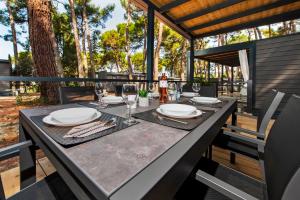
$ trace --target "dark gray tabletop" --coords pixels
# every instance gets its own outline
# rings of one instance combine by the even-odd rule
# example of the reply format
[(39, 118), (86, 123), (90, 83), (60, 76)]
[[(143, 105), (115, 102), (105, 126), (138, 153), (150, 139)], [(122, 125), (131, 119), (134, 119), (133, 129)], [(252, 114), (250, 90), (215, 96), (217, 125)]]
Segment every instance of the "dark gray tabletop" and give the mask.
[[(44, 143), (52, 145), (47, 145), (58, 157), (67, 158), (64, 165), (71, 170), (76, 169), (76, 173), (80, 173), (80, 177), (84, 176), (84, 179), (80, 180), (84, 184), (92, 185), (93, 190), (98, 189), (97, 194), (102, 193), (106, 198), (113, 199), (138, 199), (144, 197), (144, 192), (148, 192), (172, 166), (193, 144), (222, 116), (236, 103), (231, 99), (227, 104), (217, 110), (207, 121), (200, 125), (202, 128), (199, 133), (193, 136), (195, 130), (190, 132), (169, 127), (141, 120), (139, 124), (122, 130), (95, 140), (69, 148), (65, 148), (55, 142), (33, 123), (30, 118), (32, 116), (44, 115), (59, 109), (81, 106), (77, 104), (71, 104), (24, 110), (20, 111), (20, 122), (25, 123), (32, 127), (35, 133), (30, 133), (38, 136)], [(126, 112), (126, 106), (107, 108), (105, 112), (124, 117)], [(158, 102), (152, 102), (151, 106), (146, 108), (137, 108), (132, 112), (142, 112), (149, 109), (152, 109), (158, 106)], [(181, 148), (181, 143), (185, 144), (181, 152), (177, 152), (179, 149), (173, 147), (177, 146)], [(133, 189), (135, 188), (136, 192), (128, 197), (129, 191)], [(158, 171), (153, 169), (162, 163), (164, 163)], [(144, 178), (143, 185), (136, 186), (136, 184)], [(102, 199), (99, 197), (95, 194), (95, 199)], [(176, 155), (172, 152), (177, 151)], [(186, 141), (182, 139), (187, 137)], [(193, 137), (187, 138), (188, 135)]]

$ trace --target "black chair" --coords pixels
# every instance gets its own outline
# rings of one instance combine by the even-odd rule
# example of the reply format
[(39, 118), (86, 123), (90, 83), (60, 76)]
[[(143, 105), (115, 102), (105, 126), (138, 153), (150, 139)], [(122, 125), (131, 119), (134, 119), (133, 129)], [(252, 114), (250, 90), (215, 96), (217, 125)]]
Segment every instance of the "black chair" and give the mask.
[(284, 108), (275, 122), (265, 143), (263, 140), (252, 138), (251, 142), (258, 145), (258, 149), (261, 153), (262, 169), (265, 175), (265, 181), (259, 181), (232, 169), (228, 168), (208, 159), (202, 158), (198, 164), (198, 171), (196, 168), (194, 174), (189, 177), (178, 192), (175, 199), (211, 199), (215, 200), (220, 199), (224, 200), (229, 199), (250, 199), (289, 200), (296, 200), (300, 199), (300, 192), (299, 188), (300, 182), (300, 151), (299, 147), (300, 141), (300, 96), (293, 95)]
[[(206, 83), (206, 85), (201, 85), (201, 89), (200, 89), (199, 93), (201, 96), (212, 97), (216, 97), (218, 96), (217, 91), (218, 86), (217, 83), (213, 82), (211, 83)], [(187, 84), (183, 86), (182, 91), (185, 92), (193, 92), (192, 86), (191, 84)]]
[[(7, 199), (8, 200), (75, 200), (77, 199), (74, 195), (69, 188), (57, 173), (55, 172), (42, 180), (35, 183), (29, 186), (12, 196)], [(0, 149), (0, 160), (4, 160), (18, 155), (21, 149), (27, 148), (32, 145), (32, 141), (26, 141), (6, 147)], [(0, 178), (0, 200), (6, 200), (2, 182)]]
[(86, 87), (59, 87), (59, 91), (60, 103), (63, 104), (73, 103), (80, 102), (89, 101), (93, 101), (96, 99), (95, 96), (95, 92), (94, 87), (90, 86)]
[[(242, 132), (245, 133), (256, 136), (260, 139), (264, 139), (268, 125), (283, 98), (285, 94), (276, 90), (272, 90), (269, 96), (265, 100), (262, 107), (258, 113), (257, 122), (257, 130), (255, 131), (246, 129), (239, 127), (225, 124), (225, 126), (233, 131), (240, 133)], [(213, 145), (221, 148), (230, 150), (230, 151), (244, 155), (250, 157), (254, 159), (258, 159), (257, 145), (251, 143), (244, 139), (244, 137), (240, 137), (240, 134), (236, 134), (232, 135), (229, 131), (223, 130), (216, 138), (213, 143)], [(231, 154), (231, 162), (234, 163), (236, 158)]]

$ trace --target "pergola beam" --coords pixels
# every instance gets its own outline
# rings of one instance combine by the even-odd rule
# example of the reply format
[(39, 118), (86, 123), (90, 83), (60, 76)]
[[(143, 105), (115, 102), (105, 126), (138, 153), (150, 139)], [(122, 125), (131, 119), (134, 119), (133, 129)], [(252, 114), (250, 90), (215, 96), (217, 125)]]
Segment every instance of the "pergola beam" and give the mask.
[(201, 34), (197, 35), (196, 38), (206, 37), (219, 34), (231, 32), (244, 29), (251, 28), (259, 26), (266, 25), (278, 22), (290, 20), (295, 19), (300, 17), (300, 9), (299, 9), (285, 13), (283, 13), (269, 17), (264, 18), (256, 20), (246, 23), (236, 25), (228, 27), (214, 31)]
[(261, 12), (275, 8), (286, 5), (292, 3), (299, 1), (297, 0), (278, 0), (278, 1), (262, 6), (254, 8), (238, 13), (222, 18), (218, 19), (205, 23), (197, 25), (187, 29), (189, 32), (193, 31), (211, 26), (223, 23), (229, 21), (244, 17)]
[(167, 11), (171, 10), (171, 9), (179, 6), (191, 0), (173, 0), (173, 1), (161, 7), (160, 8), (161, 13), (167, 12)]
[(177, 25), (172, 18), (165, 13), (162, 13), (160, 9), (149, 0), (132, 0), (136, 5), (142, 9), (147, 10), (147, 9), (150, 5), (154, 10), (155, 12), (155, 16), (165, 24), (171, 28), (176, 31), (187, 39), (191, 39), (191, 34), (185, 29), (180, 25)]
[(229, 7), (238, 3), (245, 1), (246, 0), (226, 0), (226, 1), (219, 3), (211, 7), (209, 7), (205, 9), (198, 11), (183, 17), (176, 19), (175, 22), (177, 24), (183, 23), (185, 21), (193, 19), (207, 14), (224, 8)]

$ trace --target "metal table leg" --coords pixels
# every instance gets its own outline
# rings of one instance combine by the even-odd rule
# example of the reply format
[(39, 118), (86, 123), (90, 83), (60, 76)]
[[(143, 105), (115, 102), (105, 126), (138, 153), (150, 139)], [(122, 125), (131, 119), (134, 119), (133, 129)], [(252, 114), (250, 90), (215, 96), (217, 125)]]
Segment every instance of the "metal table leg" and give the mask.
[[(232, 114), (232, 116), (231, 125), (236, 126), (237, 124), (237, 116), (236, 114), (237, 110), (236, 108)], [(231, 152), (230, 153), (230, 162), (231, 164), (235, 164), (236, 158), (236, 157), (235, 153)], [(231, 131), (235, 132), (234, 130)]]
[[(35, 146), (33, 143), (33, 145), (27, 148), (22, 149), (20, 152), (20, 160), (19, 158), (20, 166), (20, 188), (23, 189), (28, 186), (36, 182), (36, 157)], [(19, 141), (22, 142), (27, 140), (31, 140), (31, 138), (28, 133), (24, 129), (20, 122), (19, 131)]]

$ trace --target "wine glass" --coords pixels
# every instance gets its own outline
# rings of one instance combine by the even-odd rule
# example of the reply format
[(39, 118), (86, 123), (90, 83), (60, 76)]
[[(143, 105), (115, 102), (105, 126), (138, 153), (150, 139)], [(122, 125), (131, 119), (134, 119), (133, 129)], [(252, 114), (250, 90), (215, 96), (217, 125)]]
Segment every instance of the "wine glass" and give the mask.
[(192, 88), (194, 92), (199, 94), (199, 92), (201, 88), (201, 84), (199, 83), (193, 83), (192, 86)]
[(177, 90), (176, 95), (176, 101), (179, 102), (180, 100), (181, 95), (183, 91), (183, 83), (179, 82), (177, 82), (176, 85), (176, 92)]
[(128, 106), (128, 119), (124, 121), (125, 124), (130, 125), (135, 124), (136, 122), (131, 116), (131, 109), (133, 105), (137, 103), (138, 97), (138, 88), (136, 84), (123, 84), (122, 91), (122, 97), (124, 101)]
[(150, 94), (149, 97), (150, 100), (154, 99), (153, 98), (153, 94), (155, 90), (155, 84), (153, 82), (149, 82), (148, 85), (148, 90)]
[(108, 105), (106, 104), (104, 104), (102, 100), (102, 98), (104, 95), (104, 91), (105, 85), (103, 83), (99, 82), (98, 82), (96, 83), (95, 84), (95, 92), (98, 98), (98, 101), (99, 107), (104, 108)]
[(170, 97), (171, 101), (173, 101), (173, 96), (175, 95), (176, 91), (176, 87), (175, 83), (169, 83), (168, 86), (168, 93)]

